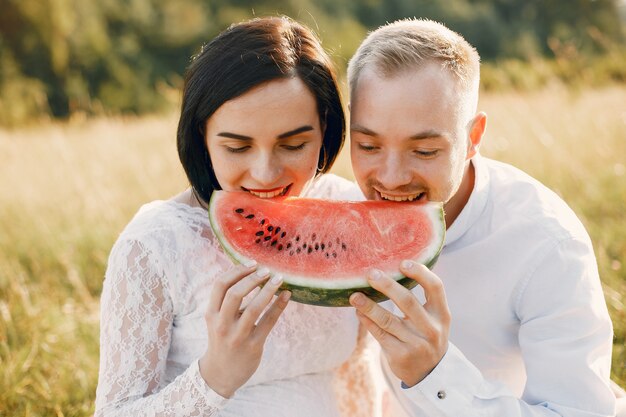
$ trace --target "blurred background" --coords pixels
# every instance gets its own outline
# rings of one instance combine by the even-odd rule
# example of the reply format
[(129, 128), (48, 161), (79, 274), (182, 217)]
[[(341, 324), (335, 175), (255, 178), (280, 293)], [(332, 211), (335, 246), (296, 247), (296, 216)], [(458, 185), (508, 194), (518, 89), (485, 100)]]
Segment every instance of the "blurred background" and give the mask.
[[(183, 71), (202, 44), (232, 23), (256, 16), (286, 14), (315, 29), (343, 75), (349, 58), (368, 31), (388, 21), (411, 16), (433, 18), (460, 32), (477, 48), (483, 59), (480, 108), (490, 116), (482, 153), (519, 166), (560, 194), (583, 220), (593, 240), (607, 303), (615, 328), (612, 378), (626, 387), (626, 264), (626, 18), (626, 0), (349, 0), (98, 0), (0, 0), (0, 416), (91, 416), (98, 371), (99, 299), (107, 257), (113, 242), (140, 205), (154, 199), (165, 199), (187, 187), (176, 153), (175, 136)], [(333, 171), (353, 178), (345, 151)]]
[(624, 27), (626, 4), (623, 0), (533, 0), (525, 1), (503, 0), (268, 0), (264, 1), (236, 0), (0, 0), (0, 124), (15, 125), (44, 114), (54, 118), (66, 117), (79, 113), (89, 114), (144, 113), (164, 109), (169, 103), (171, 89), (179, 90), (184, 69), (199, 46), (231, 23), (257, 15), (284, 13), (316, 29), (328, 49), (333, 51), (339, 66), (343, 67), (369, 29), (399, 18), (415, 16), (426, 17), (441, 21), (462, 34), (478, 49), (485, 63), (482, 83), (486, 89), (542, 87), (554, 79), (567, 83), (599, 85), (611, 81), (625, 82), (626, 78), (626, 60)]

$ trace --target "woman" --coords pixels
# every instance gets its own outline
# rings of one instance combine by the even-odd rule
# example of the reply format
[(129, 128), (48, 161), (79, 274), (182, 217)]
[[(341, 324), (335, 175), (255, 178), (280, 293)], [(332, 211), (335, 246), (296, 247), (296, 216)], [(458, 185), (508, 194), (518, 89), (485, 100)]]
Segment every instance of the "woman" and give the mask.
[(110, 255), (102, 297), (100, 369), (96, 403), (96, 416), (146, 415), (167, 416), (334, 416), (339, 412), (331, 382), (333, 371), (348, 358), (356, 346), (357, 324), (353, 309), (323, 308), (288, 302), (289, 293), (276, 294), (282, 280), (252, 265), (234, 267), (218, 246), (209, 225), (206, 204), (213, 190), (244, 191), (266, 199), (286, 195), (349, 199), (356, 186), (333, 175), (323, 175), (332, 165), (343, 143), (345, 131), (344, 116), (332, 64), (311, 31), (287, 18), (267, 18), (234, 25), (207, 44), (191, 64), (186, 75), (178, 134), (178, 153), (192, 187), (170, 200), (154, 202), (143, 206), (118, 239)]

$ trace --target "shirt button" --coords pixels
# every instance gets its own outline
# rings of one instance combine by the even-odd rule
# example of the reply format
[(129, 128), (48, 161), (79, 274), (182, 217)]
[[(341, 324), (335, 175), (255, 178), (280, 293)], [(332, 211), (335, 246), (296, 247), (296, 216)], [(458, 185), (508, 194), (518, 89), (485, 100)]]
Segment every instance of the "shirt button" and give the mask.
[(437, 397), (439, 399), (445, 399), (446, 397), (446, 392), (444, 390), (440, 390), (439, 392), (438, 390)]

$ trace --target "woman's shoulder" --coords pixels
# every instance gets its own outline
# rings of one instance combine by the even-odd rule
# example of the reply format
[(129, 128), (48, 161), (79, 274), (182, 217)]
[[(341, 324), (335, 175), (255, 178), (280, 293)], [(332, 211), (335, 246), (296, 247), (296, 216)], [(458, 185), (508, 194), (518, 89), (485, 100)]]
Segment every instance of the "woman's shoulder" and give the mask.
[(208, 227), (208, 216), (205, 210), (171, 200), (161, 200), (151, 202), (142, 206), (119, 235), (111, 250), (109, 257), (109, 266), (121, 265), (122, 267), (133, 262), (133, 258), (138, 256), (161, 268), (178, 264), (182, 253), (190, 252), (196, 246), (201, 243), (204, 230)]
[(356, 183), (334, 174), (324, 174), (314, 179), (304, 196), (306, 197), (323, 199), (359, 201), (364, 200), (364, 196)]
[(205, 221), (208, 222), (208, 215), (204, 209), (187, 205), (173, 200), (158, 200), (142, 205), (121, 233), (118, 240), (128, 240), (145, 242), (151, 241), (174, 240), (177, 234), (183, 233), (187, 230), (196, 230), (198, 225)]

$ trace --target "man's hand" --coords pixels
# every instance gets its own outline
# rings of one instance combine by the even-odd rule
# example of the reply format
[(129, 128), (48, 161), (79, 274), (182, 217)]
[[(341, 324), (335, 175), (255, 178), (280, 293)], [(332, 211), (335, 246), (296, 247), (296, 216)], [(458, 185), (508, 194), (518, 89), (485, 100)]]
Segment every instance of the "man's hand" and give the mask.
[(450, 316), (443, 285), (440, 279), (426, 267), (412, 261), (402, 261), (401, 271), (404, 275), (416, 281), (423, 288), (427, 303), (422, 305), (410, 291), (378, 270), (369, 271), (368, 280), (371, 286), (389, 297), (405, 315), (401, 318), (381, 307), (362, 293), (355, 293), (350, 298), (350, 302), (357, 310), (357, 315), (361, 323), (378, 341), (394, 374), (408, 386), (413, 386), (426, 377), (438, 364), (447, 350)]

